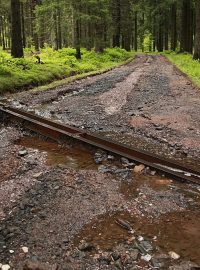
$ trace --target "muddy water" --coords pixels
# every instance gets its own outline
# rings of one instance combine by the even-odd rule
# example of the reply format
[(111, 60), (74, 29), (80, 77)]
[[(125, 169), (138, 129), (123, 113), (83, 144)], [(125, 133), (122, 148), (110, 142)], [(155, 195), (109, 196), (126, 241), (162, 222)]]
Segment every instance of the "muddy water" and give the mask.
[[(155, 217), (149, 217), (148, 214), (143, 214), (139, 215), (131, 211), (120, 211), (100, 216), (84, 227), (74, 240), (74, 245), (78, 246), (81, 240), (85, 239), (101, 250), (108, 251), (114, 250), (118, 244), (125, 243), (132, 238), (132, 234), (125, 229), (119, 226), (116, 222), (117, 218), (129, 222), (134, 231), (134, 237), (142, 236), (153, 245), (154, 249), (166, 253), (173, 251), (177, 253), (185, 260), (190, 260), (199, 264), (200, 260), (200, 193), (197, 186), (187, 186), (183, 183), (175, 182), (170, 179), (162, 178), (159, 176), (147, 176), (135, 175), (133, 183), (122, 182), (120, 190), (121, 193), (128, 202), (135, 200), (143, 187), (147, 187), (160, 194), (159, 192), (167, 193), (170, 189), (174, 189), (188, 199), (194, 202), (193, 206), (189, 204), (186, 208), (179, 211), (173, 210), (170, 211)], [(162, 209), (162, 204), (156, 207)], [(150, 203), (147, 196), (146, 202)], [(142, 208), (145, 205), (139, 203)]]
[(50, 166), (60, 165), (64, 165), (69, 168), (76, 169), (80, 169), (95, 170), (97, 167), (94, 162), (93, 156), (92, 152), (91, 152), (82, 145), (80, 145), (64, 147), (63, 148), (56, 143), (51, 141), (45, 141), (36, 137), (23, 137), (16, 143), (26, 149), (34, 149), (39, 151), (45, 153), (47, 157), (46, 160), (46, 164)]

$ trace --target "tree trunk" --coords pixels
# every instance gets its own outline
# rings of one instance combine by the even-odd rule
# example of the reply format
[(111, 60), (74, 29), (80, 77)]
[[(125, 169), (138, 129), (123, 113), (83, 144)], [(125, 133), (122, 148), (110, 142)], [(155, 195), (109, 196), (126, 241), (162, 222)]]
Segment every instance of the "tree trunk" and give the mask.
[(120, 47), (120, 43), (121, 29), (121, 7), (120, 0), (115, 0), (111, 8), (112, 8), (112, 16), (114, 32), (113, 37), (113, 47)]
[(176, 2), (174, 2), (171, 7), (171, 50), (174, 51), (176, 50), (177, 46), (177, 6)]
[(25, 4), (21, 3), (21, 17), (22, 31), (23, 46), (25, 49), (26, 45), (26, 41), (25, 28), (24, 11), (24, 5)]
[(183, 0), (182, 6), (181, 25), (181, 40), (180, 51), (183, 52), (187, 52), (192, 53), (193, 35), (193, 29), (192, 31), (193, 25), (193, 13), (191, 5), (191, 1), (185, 0)]
[(196, 59), (200, 59), (200, 0), (196, 0), (196, 22), (195, 39), (195, 45), (193, 58)]
[(134, 21), (135, 25), (134, 30), (134, 49), (137, 53), (138, 47), (138, 24), (137, 11), (135, 11), (135, 17)]
[(12, 31), (11, 36), (12, 34), (12, 42), (11, 51), (11, 55), (16, 58), (20, 58), (23, 57), (23, 49), (22, 34), (21, 36), (22, 31), (21, 26), (20, 7), (20, 1), (18, 0), (11, 0), (11, 16), (12, 20), (11, 21)]

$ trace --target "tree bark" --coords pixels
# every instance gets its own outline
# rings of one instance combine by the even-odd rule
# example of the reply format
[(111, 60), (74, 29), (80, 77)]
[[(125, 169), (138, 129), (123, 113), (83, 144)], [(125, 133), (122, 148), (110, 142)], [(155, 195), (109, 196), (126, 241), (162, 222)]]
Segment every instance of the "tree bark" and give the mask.
[(196, 22), (195, 39), (195, 45), (193, 58), (196, 59), (200, 59), (200, 0), (196, 0)]
[(137, 53), (138, 47), (138, 17), (137, 19), (138, 15), (137, 17), (137, 11), (135, 11), (134, 26), (135, 24), (134, 29), (134, 49)]
[(11, 15), (12, 21), (11, 19), (12, 33), (11, 31), (12, 38), (11, 55), (16, 58), (20, 58), (23, 57), (23, 50), (22, 33), (21, 25), (20, 6), (20, 1), (18, 0), (11, 0)]
[(177, 4), (178, 3), (174, 2), (171, 7), (171, 50), (174, 51), (176, 50), (177, 46)]

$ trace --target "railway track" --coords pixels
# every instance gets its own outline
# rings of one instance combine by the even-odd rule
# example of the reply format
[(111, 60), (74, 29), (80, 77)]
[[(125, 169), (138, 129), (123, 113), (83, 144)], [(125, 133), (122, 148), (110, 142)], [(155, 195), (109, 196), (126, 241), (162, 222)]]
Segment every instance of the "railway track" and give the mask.
[(62, 142), (71, 138), (105, 150), (110, 152), (127, 158), (150, 167), (168, 176), (184, 181), (195, 183), (200, 185), (200, 171), (190, 169), (179, 163), (171, 161), (167, 159), (145, 151), (139, 150), (135, 148), (131, 148), (125, 145), (91, 134), (87, 133), (80, 129), (65, 125), (49, 120), (28, 112), (15, 108), (9, 106), (1, 105), (0, 108), (0, 116), (7, 118), (12, 121), (21, 123), (28, 129), (36, 132), (53, 139), (59, 142)]

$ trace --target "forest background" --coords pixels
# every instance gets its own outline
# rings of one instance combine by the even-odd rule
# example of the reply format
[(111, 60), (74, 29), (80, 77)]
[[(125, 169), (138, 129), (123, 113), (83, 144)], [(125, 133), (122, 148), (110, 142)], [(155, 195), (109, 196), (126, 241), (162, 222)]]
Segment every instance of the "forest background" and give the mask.
[[(0, 93), (33, 87), (58, 79), (65, 78), (70, 76), (81, 77), (85, 73), (89, 74), (97, 72), (103, 72), (132, 58), (135, 52), (163, 53), (173, 62), (193, 79), (200, 86), (200, 70), (199, 66), (200, 52), (200, 0), (98, 0), (0, 0)], [(66, 79), (61, 82), (66, 83)]]

